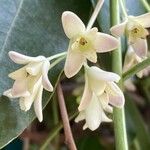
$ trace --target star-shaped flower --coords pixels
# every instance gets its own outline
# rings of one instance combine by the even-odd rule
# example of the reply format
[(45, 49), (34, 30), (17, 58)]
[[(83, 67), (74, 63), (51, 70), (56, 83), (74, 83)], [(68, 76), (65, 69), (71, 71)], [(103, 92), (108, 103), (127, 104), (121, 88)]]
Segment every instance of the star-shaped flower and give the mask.
[(84, 119), (86, 120), (86, 122), (83, 128), (84, 129), (88, 128), (92, 130), (94, 130), (98, 128), (101, 122), (105, 121), (106, 122), (112, 121), (105, 115), (105, 111), (108, 112), (112, 112), (112, 106), (118, 107), (119, 108), (123, 107), (124, 103), (124, 97), (123, 93), (118, 86), (113, 82), (117, 82), (121, 79), (120, 78), (117, 74), (110, 72), (104, 71), (94, 66), (90, 67), (86, 66), (85, 81), (85, 86), (83, 95), (78, 109), (79, 109), (80, 113), (78, 117), (76, 118), (76, 122), (77, 122)]
[(62, 23), (66, 36), (70, 39), (67, 56), (65, 64), (64, 71), (67, 77), (69, 78), (73, 76), (78, 73), (78, 72), (81, 68), (83, 64), (86, 60), (87, 59), (92, 62), (95, 63), (97, 62), (97, 56), (96, 52), (101, 53), (110, 51), (118, 47), (118, 40), (115, 38), (109, 35), (102, 33), (98, 32), (98, 29), (95, 27), (91, 29), (87, 30), (86, 29), (84, 24), (78, 16), (72, 12), (68, 11), (65, 11), (62, 15)]
[(125, 21), (120, 24), (113, 26), (110, 30), (112, 34), (112, 35), (119, 36), (123, 35), (124, 33), (128, 38), (128, 42), (133, 48), (136, 54), (140, 57), (145, 57), (147, 54), (147, 43), (146, 38), (149, 33), (147, 32), (149, 31), (146, 29), (150, 27), (150, 13), (149, 13), (138, 16), (128, 16), (128, 17)]
[(16, 52), (12, 51), (9, 52), (9, 57), (16, 63), (25, 65), (25, 66), (9, 74), (9, 77), (15, 81), (12, 88), (4, 92), (4, 96), (5, 95), (11, 98), (20, 98), (20, 101), (19, 99), (21, 109), (25, 111), (29, 110), (32, 104), (33, 102), (34, 104), (34, 109), (37, 116), (40, 122), (43, 120), (42, 109), (42, 96), (43, 88), (49, 91), (53, 91), (53, 87), (50, 82), (48, 78), (48, 72), (50, 65), (49, 61), (43, 56), (33, 57), (26, 56)]

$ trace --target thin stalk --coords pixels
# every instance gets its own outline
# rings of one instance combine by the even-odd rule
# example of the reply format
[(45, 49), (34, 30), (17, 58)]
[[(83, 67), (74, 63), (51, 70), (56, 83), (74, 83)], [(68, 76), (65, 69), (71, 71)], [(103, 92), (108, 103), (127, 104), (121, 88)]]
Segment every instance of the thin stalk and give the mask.
[(150, 58), (147, 58), (147, 59), (136, 65), (135, 66), (124, 73), (123, 74), (122, 76), (123, 80), (124, 81), (131, 77), (140, 71), (144, 69), (149, 66), (150, 66)]
[[(48, 146), (50, 142), (54, 139), (63, 127), (63, 126), (62, 122), (59, 122), (53, 129), (50, 133), (48, 137), (41, 146), (40, 149), (41, 150), (45, 150)], [(69, 120), (75, 119), (73, 118), (76, 117), (78, 113), (77, 111), (75, 112), (69, 116)]]
[(128, 14), (127, 14), (125, 5), (123, 1), (124, 0), (120, 0), (120, 3), (122, 10), (123, 13), (126, 18), (128, 17)]
[[(113, 113), (114, 126), (115, 136), (115, 140), (116, 150), (128, 150), (127, 138), (126, 131), (125, 117), (124, 108), (118, 109), (120, 108), (114, 108)], [(120, 47), (112, 52), (112, 70), (121, 76), (122, 74), (122, 60), (121, 45), (121, 41), (122, 40), (118, 39), (120, 42)], [(110, 6), (111, 22), (111, 26), (113, 26), (120, 23), (119, 8), (119, 0), (110, 0)], [(122, 78), (118, 84), (121, 89), (122, 87)]]
[(50, 65), (50, 70), (52, 68), (64, 59), (66, 56), (63, 56), (59, 58)]
[[(56, 97), (56, 94), (53, 96), (52, 105), (53, 119), (54, 125), (57, 125), (59, 121), (59, 117), (58, 104)], [(59, 134), (60, 133), (58, 133), (54, 140), (55, 149), (58, 150), (59, 148), (59, 136), (60, 138)]]
[(48, 57), (47, 59), (50, 61), (59, 57), (64, 56), (68, 53), (66, 52), (61, 52), (63, 53), (59, 53), (55, 55)]
[(66, 107), (63, 93), (62, 88), (60, 82), (57, 87), (58, 98), (59, 108), (60, 106), (60, 111), (63, 123), (65, 136), (66, 144), (67, 144), (69, 149), (72, 150), (77, 150), (72, 134), (69, 122), (67, 111)]
[(148, 2), (146, 1), (148, 0), (140, 0), (144, 6), (147, 11), (150, 12), (150, 6)]
[(88, 30), (92, 27), (94, 23), (101, 8), (104, 2), (104, 0), (98, 0), (97, 4), (91, 17), (88, 23), (86, 30)]

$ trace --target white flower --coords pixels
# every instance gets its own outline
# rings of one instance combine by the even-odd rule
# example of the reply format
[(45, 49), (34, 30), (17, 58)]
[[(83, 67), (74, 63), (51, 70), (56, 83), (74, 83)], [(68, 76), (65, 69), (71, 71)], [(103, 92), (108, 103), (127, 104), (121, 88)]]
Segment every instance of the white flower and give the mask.
[[(140, 57), (136, 54), (131, 46), (129, 46), (127, 52), (125, 56), (125, 59), (123, 69), (124, 72), (128, 71), (130, 69), (139, 63), (140, 63), (146, 59), (146, 57), (142, 58)], [(142, 78), (144, 76), (148, 76), (150, 72), (150, 67), (146, 67), (146, 68), (142, 70), (136, 74), (139, 78)]]
[(120, 89), (114, 82), (118, 82), (120, 79), (120, 78), (117, 74), (101, 70), (97, 67), (93, 66), (91, 67), (86, 67), (85, 82), (85, 86), (83, 95), (78, 109), (79, 109), (80, 112), (78, 117), (77, 117), (75, 121), (77, 122), (84, 119), (86, 120), (86, 122), (83, 128), (84, 129), (88, 128), (92, 130), (94, 130), (98, 128), (101, 122), (107, 122), (112, 121), (106, 116), (104, 111), (108, 112), (112, 112), (112, 106), (118, 107), (119, 108), (123, 107), (124, 103), (124, 96), (121, 90)]
[(84, 24), (78, 16), (72, 12), (68, 11), (67, 11), (62, 14), (62, 23), (64, 30), (65, 33), (70, 40), (67, 56), (65, 64), (64, 71), (67, 77), (69, 78), (73, 76), (78, 73), (78, 72), (81, 68), (83, 64), (86, 60), (87, 59), (92, 62), (95, 63), (97, 62), (97, 56), (96, 52), (101, 53), (110, 51), (118, 47), (118, 40), (115, 38), (109, 35), (102, 33), (98, 32), (98, 29), (94, 27), (94, 28), (87, 30), (86, 29)]
[(138, 16), (136, 17), (132, 16), (128, 16), (128, 18), (122, 23), (114, 26), (110, 29), (112, 34), (116, 36), (120, 36), (124, 34), (128, 37), (128, 42), (130, 46), (131, 44), (136, 54), (140, 57), (145, 57), (147, 54), (147, 45), (146, 36), (149, 34), (147, 30), (150, 26), (150, 13), (149, 13)]
[(32, 104), (33, 102), (34, 104), (34, 108), (36, 115), (41, 123), (42, 119), (43, 121), (42, 108), (42, 96), (43, 88), (49, 91), (53, 91), (53, 87), (50, 82), (48, 78), (48, 72), (50, 65), (49, 61), (43, 56), (33, 57), (26, 56), (16, 52), (12, 51), (9, 52), (9, 57), (16, 63), (25, 65), (25, 66), (9, 74), (9, 77), (15, 81), (12, 88), (4, 92), (4, 95), (9, 97), (12, 98), (20, 98), (19, 100), (21, 109), (25, 111), (29, 110)]

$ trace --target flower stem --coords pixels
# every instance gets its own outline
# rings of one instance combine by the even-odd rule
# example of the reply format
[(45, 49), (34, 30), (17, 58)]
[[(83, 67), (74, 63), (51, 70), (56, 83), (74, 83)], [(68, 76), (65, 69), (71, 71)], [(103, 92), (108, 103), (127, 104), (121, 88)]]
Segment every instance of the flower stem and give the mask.
[(77, 150), (72, 134), (69, 122), (67, 111), (66, 107), (63, 93), (62, 88), (60, 82), (57, 87), (58, 98), (59, 108), (60, 106), (60, 111), (63, 123), (65, 135), (66, 144), (67, 144), (69, 149), (72, 150)]
[(125, 5), (123, 1), (124, 0), (120, 0), (120, 4), (122, 9), (122, 11), (126, 19), (128, 16), (128, 14), (127, 14)]
[(56, 65), (63, 60), (66, 56), (63, 56), (59, 58), (53, 62), (50, 66), (49, 71), (51, 69)]
[(140, 71), (149, 66), (150, 66), (150, 58), (147, 58), (147, 59), (136, 65), (124, 73), (123, 73), (122, 77), (124, 81), (131, 77)]
[(66, 52), (61, 52), (63, 53), (59, 53), (55, 55), (48, 57), (47, 59), (50, 61), (59, 57), (64, 56), (68, 53)]
[(88, 30), (92, 27), (94, 23), (101, 8), (104, 2), (104, 0), (98, 0), (97, 4), (91, 17), (88, 23), (86, 30)]
[[(51, 141), (56, 137), (59, 132), (63, 127), (63, 126), (62, 122), (59, 122), (50, 133), (47, 139), (46, 138), (46, 142), (45, 140), (44, 142), (40, 148), (40, 150), (45, 150)], [(77, 111), (75, 112), (69, 116), (69, 120), (71, 120), (75, 117), (77, 116), (78, 112)]]
[(141, 1), (143, 4), (145, 8), (149, 13), (150, 11), (150, 6), (148, 2), (146, 1), (148, 0), (141, 0)]
[[(124, 108), (118, 109), (120, 108), (114, 108), (113, 112), (114, 122), (114, 127), (116, 144), (116, 150), (128, 150), (127, 137), (126, 132), (125, 117)], [(122, 40), (118, 39), (120, 42), (120, 47), (112, 52), (112, 70), (121, 76), (122, 74), (122, 60), (121, 45), (121, 41)], [(111, 26), (115, 25), (120, 23), (119, 8), (119, 0), (110, 0), (110, 6), (111, 22)], [(119, 83), (119, 87), (122, 88), (122, 78)]]

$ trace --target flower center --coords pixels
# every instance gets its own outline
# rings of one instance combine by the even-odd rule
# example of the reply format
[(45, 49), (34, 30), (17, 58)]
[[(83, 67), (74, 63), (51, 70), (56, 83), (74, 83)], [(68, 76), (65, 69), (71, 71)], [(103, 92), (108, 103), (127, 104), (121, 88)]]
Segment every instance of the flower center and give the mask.
[(93, 49), (93, 47), (92, 43), (88, 37), (84, 37), (82, 36), (78, 38), (74, 41), (74, 42), (71, 47), (72, 49), (73, 50), (83, 52), (85, 52), (89, 50)]
[(129, 38), (129, 43), (134, 43), (136, 39), (137, 40), (139, 38), (146, 38), (147, 34), (148, 36), (148, 31), (138, 22), (135, 20), (132, 19), (134, 18), (130, 18), (130, 19), (127, 25), (127, 34)]
[(88, 43), (86, 39), (82, 37), (81, 37), (79, 41), (79, 43), (82, 47), (83, 46)]

